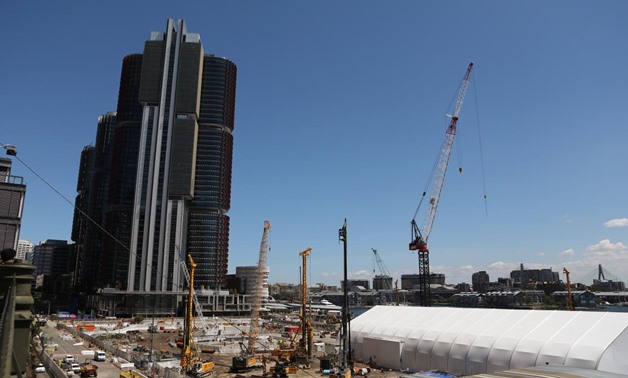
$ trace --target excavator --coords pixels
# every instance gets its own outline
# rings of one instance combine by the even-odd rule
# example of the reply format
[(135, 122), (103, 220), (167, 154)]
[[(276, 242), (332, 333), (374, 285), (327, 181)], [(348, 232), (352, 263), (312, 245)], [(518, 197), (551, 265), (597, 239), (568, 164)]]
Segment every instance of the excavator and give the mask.
[(211, 361), (203, 361), (203, 360), (193, 337), (193, 298), (195, 294), (193, 286), (194, 284), (194, 275), (196, 264), (189, 253), (188, 260), (190, 267), (189, 289), (186, 313), (184, 324), (184, 334), (182, 348), (181, 361), (180, 365), (183, 373), (190, 377), (194, 377), (198, 378), (207, 377), (213, 374), (215, 363)]

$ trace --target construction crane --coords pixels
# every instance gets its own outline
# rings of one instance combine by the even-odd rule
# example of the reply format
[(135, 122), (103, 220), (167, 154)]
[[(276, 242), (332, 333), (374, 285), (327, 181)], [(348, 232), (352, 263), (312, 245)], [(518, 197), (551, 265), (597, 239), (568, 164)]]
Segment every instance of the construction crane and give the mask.
[(215, 366), (214, 362), (208, 361), (202, 361), (196, 344), (193, 337), (193, 298), (195, 294), (193, 286), (194, 284), (194, 273), (196, 265), (191, 255), (187, 254), (190, 267), (189, 278), (189, 288), (186, 312), (184, 323), (184, 331), (180, 366), (181, 366), (184, 373), (189, 376), (198, 377), (205, 377), (211, 375)]
[(461, 83), (451, 119), (445, 133), (445, 138), (438, 156), (435, 171), (436, 175), (433, 181), (432, 190), (422, 230), (418, 229), (415, 219), (427, 192), (423, 192), (422, 198), (411, 222), (411, 241), (409, 244), (409, 250), (418, 252), (419, 268), (419, 283), (420, 295), (419, 306), (430, 306), (430, 293), (429, 278), (430, 274), (429, 261), (429, 251), (427, 243), (431, 233), (441, 195), (454, 140), (456, 134), (459, 115), (466, 93), (469, 84), (471, 72), (473, 68), (473, 63), (470, 63)]
[(567, 309), (570, 311), (574, 311), (572, 295), (571, 296), (571, 291), (570, 272), (565, 268), (563, 268), (563, 273), (564, 273), (566, 277), (567, 293)]
[(373, 248), (371, 248), (373, 252), (375, 261), (378, 267), (380, 275), (375, 274), (375, 278), (381, 277), (384, 282), (385, 287), (383, 288), (386, 290), (392, 290), (392, 277), (390, 273), (386, 267), (377, 250)]
[(264, 221), (264, 227), (262, 239), (260, 247), (259, 257), (256, 275), (256, 281), (254, 286), (253, 301), (251, 312), (250, 328), (248, 333), (247, 348), (240, 342), (241, 354), (232, 358), (232, 365), (231, 370), (234, 372), (250, 369), (258, 365), (257, 359), (255, 355), (255, 349), (259, 332), (259, 315), (261, 310), (264, 284), (264, 278), (267, 268), (267, 254), (269, 250), (269, 233), (271, 226), (270, 221)]

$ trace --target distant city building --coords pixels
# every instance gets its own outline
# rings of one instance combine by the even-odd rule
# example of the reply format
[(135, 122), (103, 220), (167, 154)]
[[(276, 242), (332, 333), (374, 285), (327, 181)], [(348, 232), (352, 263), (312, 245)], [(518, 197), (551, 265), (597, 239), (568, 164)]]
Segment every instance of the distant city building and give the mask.
[(471, 285), (467, 283), (461, 282), (463, 283), (460, 283), (455, 286), (457, 290), (461, 293), (471, 292)]
[(514, 283), (524, 283), (522, 284), (541, 282), (560, 282), (559, 272), (553, 272), (551, 268), (547, 269), (525, 269), (522, 263), (519, 270), (515, 270), (511, 271), (510, 276)]
[(446, 279), (445, 274), (439, 273), (430, 273), (430, 284), (433, 285), (445, 285), (445, 281)]
[(484, 285), (490, 282), (489, 274), (485, 271), (480, 271), (472, 274), (472, 282), (473, 290), (477, 292), (482, 292), (486, 289), (484, 289)]
[(128, 291), (176, 291), (187, 285), (179, 267), (181, 259), (189, 252), (196, 262), (195, 283), (199, 286), (216, 289), (227, 286), (230, 200), (236, 78), (236, 65), (229, 60), (204, 53), (199, 34), (187, 32), (184, 21), (168, 20), (165, 32), (153, 32), (144, 46), (143, 54), (128, 55), (123, 60), (117, 111), (99, 118), (96, 146), (87, 148), (81, 162), (77, 201), (85, 213), (101, 224), (106, 232), (77, 215), (73, 231), (80, 257), (78, 269), (87, 292), (102, 288), (115, 288)]
[(42, 274), (47, 276), (67, 274), (73, 272), (75, 258), (71, 253), (72, 251), (71, 245), (65, 240), (57, 240), (47, 239), (49, 240), (42, 241), (36, 246), (34, 246), (34, 252), (33, 263), (36, 269), (35, 274), (37, 275)]
[(608, 280), (604, 281), (595, 279), (593, 281), (593, 285), (598, 291), (607, 292), (622, 292), (626, 290), (624, 281), (618, 281)]
[[(348, 284), (348, 288), (349, 290), (353, 290), (358, 286), (363, 288), (368, 291), (370, 287), (368, 279), (349, 279), (347, 280)], [(343, 287), (344, 289), (344, 280), (341, 280), (340, 284), (342, 289)]]
[(41, 305), (43, 300), (52, 302), (51, 308), (71, 310), (75, 311), (72, 296), (74, 289), (73, 285), (75, 276), (74, 274), (76, 261), (75, 249), (73, 244), (68, 244), (66, 240), (53, 240), (49, 239), (39, 243), (34, 247), (33, 260), (33, 265), (35, 265), (35, 287), (40, 289), (38, 305)]
[(12, 160), (6, 158), (0, 157), (0, 251), (9, 248), (17, 250), (21, 225), (21, 221), (23, 210), (26, 191), (26, 186), (23, 182), (23, 178), (19, 176), (15, 176), (11, 175)]
[(34, 249), (34, 245), (32, 242), (25, 240), (18, 240), (18, 245), (16, 250), (17, 254), (16, 255), (16, 259), (28, 260), (27, 259), (27, 257), (32, 256), (32, 254)]
[(393, 288), (393, 278), (387, 275), (376, 275), (373, 279), (373, 289), (377, 291), (384, 290), (392, 290)]
[(412, 290), (415, 286), (419, 285), (419, 274), (402, 274), (401, 277), (401, 289), (406, 290)]

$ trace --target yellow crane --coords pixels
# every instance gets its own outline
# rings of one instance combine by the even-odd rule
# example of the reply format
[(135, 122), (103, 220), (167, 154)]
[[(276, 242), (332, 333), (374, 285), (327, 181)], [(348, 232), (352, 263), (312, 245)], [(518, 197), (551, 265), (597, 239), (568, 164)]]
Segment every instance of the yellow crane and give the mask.
[(568, 291), (567, 298), (567, 309), (570, 311), (574, 311), (573, 302), (571, 293), (570, 272), (565, 268), (563, 268), (563, 273), (564, 273), (566, 277), (567, 293)]
[(186, 313), (184, 324), (184, 335), (183, 339), (181, 361), (180, 365), (187, 376), (204, 377), (211, 375), (215, 366), (214, 362), (208, 361), (202, 361), (196, 344), (193, 338), (193, 299), (195, 295), (193, 286), (195, 269), (197, 265), (190, 254), (187, 255), (190, 268), (189, 288)]

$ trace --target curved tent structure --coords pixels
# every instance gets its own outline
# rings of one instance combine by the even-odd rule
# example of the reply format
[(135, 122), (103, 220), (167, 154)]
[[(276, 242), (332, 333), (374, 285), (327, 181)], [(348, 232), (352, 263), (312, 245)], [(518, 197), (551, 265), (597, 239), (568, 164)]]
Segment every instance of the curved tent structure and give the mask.
[(358, 361), (375, 360), (379, 366), (396, 370), (416, 371), (438, 369), (465, 375), (485, 373), (544, 365), (561, 365), (624, 374), (628, 369), (628, 319), (628, 313), (600, 312), (584, 312), (433, 307), (376, 306), (353, 320), (350, 325), (353, 356)]

